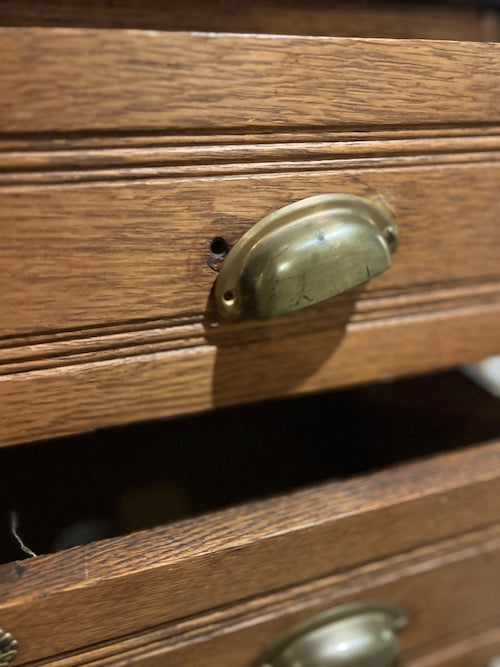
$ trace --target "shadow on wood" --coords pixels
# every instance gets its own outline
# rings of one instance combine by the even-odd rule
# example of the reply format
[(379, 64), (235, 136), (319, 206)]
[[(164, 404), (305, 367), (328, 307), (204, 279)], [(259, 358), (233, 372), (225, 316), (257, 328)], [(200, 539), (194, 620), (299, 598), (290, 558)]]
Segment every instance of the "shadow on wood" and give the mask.
[[(205, 320), (205, 334), (208, 341), (217, 348), (213, 371), (213, 403), (215, 407), (282, 396), (307, 390), (307, 380), (319, 371), (341, 343), (356, 302), (365, 287), (361, 286), (335, 298), (287, 315), (267, 320), (243, 320), (236, 322), (221, 322), (217, 319), (211, 295), (207, 305)], [(293, 326), (294, 335), (289, 334)], [(325, 329), (325, 323), (331, 324)]]

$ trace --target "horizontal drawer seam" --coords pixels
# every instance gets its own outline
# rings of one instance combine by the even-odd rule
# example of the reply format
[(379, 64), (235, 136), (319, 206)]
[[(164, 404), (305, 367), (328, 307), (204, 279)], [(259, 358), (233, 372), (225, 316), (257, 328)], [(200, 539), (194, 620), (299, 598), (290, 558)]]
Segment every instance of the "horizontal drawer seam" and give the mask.
[(0, 150), (20, 150), (28, 152), (34, 150), (77, 150), (83, 148), (108, 148), (143, 147), (228, 144), (241, 143), (247, 144), (284, 142), (289, 143), (308, 141), (349, 141), (369, 138), (378, 140), (434, 138), (479, 137), (499, 134), (500, 126), (498, 122), (479, 121), (472, 123), (420, 123), (416, 125), (394, 124), (335, 125), (325, 125), (294, 126), (290, 124), (283, 128), (262, 125), (216, 128), (206, 128), (200, 127), (193, 130), (185, 130), (160, 128), (156, 130), (135, 128), (121, 130), (111, 126), (107, 129), (97, 130), (84, 128), (73, 131), (0, 132)]
[(282, 161), (277, 156), (275, 161), (269, 162), (248, 161), (237, 163), (207, 162), (203, 164), (160, 166), (138, 165), (133, 163), (121, 168), (113, 165), (107, 168), (96, 166), (71, 165), (71, 169), (62, 170), (58, 167), (52, 167), (39, 171), (0, 169), (0, 186), (4, 187), (83, 183), (127, 182), (149, 180), (219, 178), (249, 175), (264, 175), (335, 171), (342, 172), (352, 169), (361, 170), (374, 169), (398, 169), (492, 163), (500, 161), (500, 151), (485, 150), (480, 152), (476, 149), (469, 152), (439, 152), (407, 156), (387, 155), (359, 157), (345, 157), (334, 159), (323, 159), (319, 157)]
[(125, 166), (181, 165), (186, 164), (199, 165), (221, 163), (285, 161), (285, 159), (344, 157), (351, 155), (366, 158), (373, 156), (393, 156), (410, 154), (425, 155), (467, 152), (482, 152), (500, 149), (500, 133), (488, 133), (475, 135), (419, 137), (408, 136), (380, 138), (367, 133), (361, 136), (331, 138), (320, 136), (315, 140), (289, 141), (279, 137), (263, 142), (259, 136), (252, 141), (231, 143), (219, 141), (201, 144), (195, 143), (164, 144), (136, 146), (132, 140), (124, 140), (121, 146), (94, 145), (86, 146), (70, 145), (62, 147), (58, 143), (42, 142), (17, 150), (9, 149), (9, 142), (3, 145), (0, 134), (0, 171), (53, 170), (60, 168), (89, 169), (98, 167)]
[[(56, 332), (51, 335), (17, 336), (0, 340), (0, 376), (80, 364), (102, 362), (131, 357), (184, 350), (212, 345), (228, 347), (265, 340), (269, 333), (256, 321), (236, 323), (232, 325), (218, 325), (216, 320), (202, 320), (201, 315), (199, 320), (189, 323), (181, 321), (176, 323), (152, 321), (144, 323), (141, 327), (127, 330), (127, 326), (118, 325), (79, 331), (72, 333)], [(335, 311), (316, 314), (314, 331), (337, 329), (341, 326), (352, 330), (360, 326), (377, 326), (393, 320), (411, 319), (416, 322), (431, 317), (444, 318), (461, 313), (473, 315), (485, 309), (500, 308), (500, 282), (422, 292), (410, 295), (362, 299), (358, 302), (347, 323), (343, 324), (337, 319)], [(310, 318), (301, 318), (290, 322), (286, 320), (274, 326), (273, 335), (296, 337), (309, 334), (311, 330)]]

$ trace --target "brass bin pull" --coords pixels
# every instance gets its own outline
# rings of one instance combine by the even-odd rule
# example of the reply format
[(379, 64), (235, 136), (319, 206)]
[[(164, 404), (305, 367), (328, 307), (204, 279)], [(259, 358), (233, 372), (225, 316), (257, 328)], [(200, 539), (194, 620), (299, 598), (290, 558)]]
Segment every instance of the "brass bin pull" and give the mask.
[(399, 663), (399, 647), (396, 632), (407, 624), (407, 614), (400, 606), (376, 601), (368, 601), (343, 605), (321, 613), (293, 628), (279, 640), (254, 663), (254, 667), (396, 667)]
[(218, 312), (224, 319), (235, 319), (247, 316), (267, 318), (297, 310), (331, 297), (363, 283), (389, 268), (392, 263), (392, 256), (397, 244), (398, 229), (390, 213), (361, 197), (344, 194), (328, 194), (307, 198), (284, 207), (265, 217), (246, 232), (231, 249), (223, 263), (215, 285), (215, 300)]
[(18, 643), (11, 633), (0, 629), (0, 667), (8, 667), (9, 663), (15, 658), (18, 652)]

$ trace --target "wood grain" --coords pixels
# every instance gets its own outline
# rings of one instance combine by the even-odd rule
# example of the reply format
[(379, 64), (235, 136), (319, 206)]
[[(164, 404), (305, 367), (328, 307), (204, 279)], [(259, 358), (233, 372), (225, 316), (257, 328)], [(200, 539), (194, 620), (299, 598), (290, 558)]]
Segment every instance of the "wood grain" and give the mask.
[[(409, 594), (415, 617), (414, 634), (422, 621), (429, 633), (432, 617), (418, 621), (422, 604), (432, 598), (436, 615), (454, 607), (449, 620), (464, 627), (473, 620), (482, 623), (497, 612), (498, 591), (491, 575), (498, 570), (498, 529), (447, 546), (444, 555), (422, 546), (466, 532), (488, 528), (499, 520), (498, 494), (500, 490), (500, 442), (405, 465), (365, 477), (327, 484), (271, 500), (242, 506), (159, 529), (93, 544), (46, 557), (32, 558), (3, 568), (0, 592), (2, 624), (18, 637), (22, 650), (20, 661), (38, 660), (152, 628), (223, 605), (273, 591), (282, 596), (281, 612), (292, 613), (295, 591), (279, 591), (291, 585), (300, 585), (321, 577), (332, 577), (330, 584), (318, 583), (313, 598), (325, 588), (327, 593), (322, 605), (332, 605), (339, 596), (366, 595), (366, 589), (396, 580), (399, 585), (378, 591), (394, 599)], [(377, 579), (371, 566), (364, 570), (366, 583), (355, 589), (362, 571), (354, 572), (350, 584), (341, 571), (352, 568), (418, 547), (427, 552), (425, 570), (442, 567), (443, 588), (438, 590), (435, 577), (428, 578), (426, 586), (398, 581), (398, 568), (388, 562), (387, 574)], [(292, 617), (285, 617), (272, 631), (288, 626)], [(257, 601), (257, 617), (265, 621), (264, 607)], [(475, 593), (462, 582), (473, 579), (478, 588)], [(472, 557), (473, 567), (459, 562)], [(412, 566), (407, 563), (404, 574), (411, 575)]]
[(49, 661), (54, 667), (75, 667), (82, 664), (103, 665), (131, 663), (151, 667), (167, 664), (173, 666), (208, 667), (226, 664), (236, 667), (251, 665), (259, 653), (293, 625), (323, 610), (355, 599), (376, 599), (397, 601), (409, 611), (410, 619), (407, 628), (400, 633), (404, 663), (413, 667), (420, 665), (440, 665), (444, 657), (470, 655), (471, 648), (484, 650), (488, 640), (491, 648), (492, 632), (484, 632), (479, 638), (470, 638), (465, 647), (463, 640), (434, 653), (433, 648), (460, 636), (474, 628), (491, 622), (497, 611), (495, 601), (500, 585), (496, 568), (500, 559), (500, 535), (497, 527), (466, 535), (317, 580), (232, 605), (83, 652)]
[(457, 637), (456, 643), (442, 647), (434, 652), (412, 662), (410, 667), (476, 667), (479, 665), (494, 667), (489, 661), (496, 657), (500, 657), (500, 629), (498, 625), (492, 629), (487, 629), (483, 632), (479, 633), (475, 632), (472, 636), (462, 637)]
[[(366, 168), (210, 178), (171, 179), (140, 182), (5, 187), (1, 191), (0, 229), (1, 325), (0, 356), (0, 401), (4, 416), (0, 429), (0, 442), (5, 444), (146, 418), (190, 412), (227, 404), (335, 387), (460, 363), (498, 352), (500, 281), (498, 273), (498, 161), (399, 168), (368, 167), (373, 157), (362, 157)], [(275, 320), (220, 324), (215, 315), (209, 295), (216, 275), (209, 265), (209, 245), (213, 236), (223, 236), (232, 244), (258, 219), (293, 200), (328, 191), (353, 192), (391, 208), (401, 228), (401, 242), (392, 269), (368, 285), (318, 306)], [(430, 153), (438, 138), (396, 140), (398, 151), (414, 150), (413, 142), (425, 144)], [(351, 151), (369, 152), (370, 141), (355, 140)], [(343, 142), (315, 148), (341, 152), (350, 142)], [(462, 147), (478, 140), (474, 135), (454, 136)], [(286, 354), (301, 358), (301, 365), (290, 367)], [(387, 355), (387, 340), (403, 341)], [(266, 143), (262, 150), (280, 151), (275, 145)], [(433, 347), (426, 344), (426, 336), (433, 336)]]
[(341, 170), (353, 168), (434, 166), (475, 163), (498, 160), (500, 147), (500, 128), (492, 126), (482, 131), (473, 127), (450, 127), (435, 129), (348, 132), (320, 130), (313, 132), (264, 133), (243, 135), (229, 132), (218, 136), (202, 135), (141, 135), (69, 137), (60, 134), (24, 139), (5, 137), (0, 142), (0, 185), (58, 184), (63, 183), (159, 179), (290, 172)]
[[(4, 92), (0, 100), (0, 278), (1, 282), (0, 401), (3, 412), (0, 441), (5, 444), (151, 417), (178, 414), (238, 402), (323, 389), (460, 363), (496, 352), (500, 287), (497, 252), (499, 126), (498, 81), (500, 51), (496, 45), (234, 35), (25, 28), (1, 31), (6, 56), (0, 63)], [(393, 210), (403, 235), (394, 268), (366, 287), (315, 308), (274, 321), (221, 325), (214, 315), (210, 292), (216, 275), (210, 266), (209, 245), (213, 236), (224, 236), (231, 245), (262, 216), (297, 199), (332, 190), (360, 194)], [(387, 355), (388, 335), (405, 342)], [(287, 355), (300, 356), (301, 365), (291, 369)], [(429, 350), (427, 336), (442, 337)]]
[(499, 120), (500, 44), (336, 38), (173, 33), (79, 29), (5, 28), (1, 32), (3, 52), (0, 69), (3, 88), (0, 103), (0, 124), (3, 132), (30, 132), (112, 130), (219, 128), (365, 126), (450, 123), (491, 123)]
[[(46, 187), (11, 187), (0, 190), (0, 278), (3, 288), (0, 295), (1, 337), (45, 330), (49, 331), (153, 319), (180, 318), (203, 319), (209, 327), (216, 323), (209, 295), (216, 276), (208, 264), (210, 242), (214, 236), (223, 236), (231, 244), (261, 218), (284, 205), (312, 195), (329, 192), (345, 192), (360, 195), (391, 209), (401, 229), (401, 241), (392, 269), (368, 284), (363, 294), (400, 293), (405, 290), (461, 281), (471, 284), (499, 281), (498, 247), (500, 243), (500, 230), (498, 225), (500, 161), (429, 168), (371, 168), (365, 157), (366, 169), (243, 176), (239, 178), (189, 179), (139, 183), (128, 182)], [(318, 328), (329, 327), (336, 308), (333, 303)], [(305, 311), (299, 318), (310, 321), (312, 311)]]
[(399, 318), (395, 316), (370, 325), (354, 324), (341, 329), (281, 337), (279, 332), (270, 331), (268, 339), (248, 343), (242, 339), (238, 345), (202, 345), (190, 349), (148, 353), (97, 362), (87, 362), (0, 376), (0, 403), (2, 410), (0, 429), (0, 444), (8, 445), (145, 419), (177, 415), (255, 400), (306, 393), (455, 366), (467, 360), (475, 362), (498, 352), (498, 327), (500, 307), (491, 304)]
[(487, 10), (476, 2), (441, 3), (423, 2), (414, 3), (384, 2), (371, 3), (366, 1), (338, 0), (334, 3), (323, 0), (309, 0), (305, 2), (282, 2), (274, 0), (253, 0), (243, 13), (233, 0), (186, 0), (182, 3), (166, 0), (162, 2), (155, 0), (123, 0), (119, 3), (111, 3), (104, 0), (45, 0), (42, 4), (36, 0), (3, 0), (0, 6), (0, 24), (16, 26), (61, 26), (107, 28), (134, 28), (164, 30), (192, 30), (203, 31), (372, 37), (447, 39), (475, 41), (491, 35), (484, 25), (483, 17)]
[[(0, 61), (0, 284), (0, 445), (113, 424), (334, 387), (451, 365), (497, 352), (500, 299), (498, 212), (500, 45), (486, 44), (182, 33), (128, 30), (7, 28), (0, 31), (4, 55)], [(356, 479), (334, 483), (161, 528), (4, 566), (0, 572), (0, 621), (21, 643), (20, 663), (44, 660), (62, 665), (97, 664), (242, 665), (292, 623), (320, 609), (360, 596), (381, 596), (407, 603), (414, 618), (403, 639), (408, 658), (417, 662), (433, 652), (435, 664), (484, 648), (484, 638), (457, 650), (459, 632), (497, 624), (500, 559), (500, 441)], [(215, 275), (207, 263), (210, 240), (219, 234), (232, 243), (253, 223), (271, 210), (304, 196), (338, 190), (361, 194), (392, 209), (401, 227), (402, 241), (394, 269), (375, 282), (316, 309), (276, 321), (220, 325), (208, 297)], [(291, 25), (302, 17), (304, 31), (333, 31), (343, 13), (313, 14), (310, 7), (288, 6), (286, 14), (267, 0), (223, 19), (224, 1), (210, 17), (214, 26)], [(449, 24), (449, 35), (495, 36), (496, 16), (462, 6)], [(92, 21), (77, 1), (46, 5), (45, 24)], [(110, 28), (115, 17), (137, 27), (138, 8), (130, 1), (121, 8), (95, 3), (94, 20)], [(0, 21), (36, 21), (43, 13), (24, 0), (14, 14), (10, 3), (0, 8)], [(376, 29), (385, 35), (397, 15), (404, 18), (397, 30), (409, 30), (406, 8), (380, 11)], [(435, 36), (442, 35), (451, 10), (446, 6), (433, 8)], [(160, 15), (180, 27), (196, 3)], [(411, 31), (430, 31), (431, 13), (417, 12)], [(436, 644), (444, 638), (452, 647), (437, 655)], [(156, 14), (142, 7), (142, 27)], [(358, 31), (363, 35), (371, 15), (367, 10)]]

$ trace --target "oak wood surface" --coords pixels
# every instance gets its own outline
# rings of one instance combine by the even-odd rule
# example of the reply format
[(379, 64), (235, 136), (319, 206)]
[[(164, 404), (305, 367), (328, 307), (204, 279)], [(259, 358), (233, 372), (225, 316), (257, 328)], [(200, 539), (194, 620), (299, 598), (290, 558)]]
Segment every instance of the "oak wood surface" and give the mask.
[[(273, 172), (261, 174), (102, 183), (5, 186), (0, 192), (0, 271), (1, 281), (0, 400), (4, 416), (0, 428), (2, 445), (139, 419), (196, 411), (239, 402), (340, 386), (456, 364), (498, 352), (500, 287), (497, 249), (499, 245), (497, 135), (455, 134), (440, 140), (433, 131), (431, 137), (387, 139), (389, 156), (377, 157), (384, 149), (384, 140), (341, 139), (308, 145), (311, 151), (360, 153), (365, 167), (313, 171), (322, 161), (307, 157), (308, 171), (278, 173), (282, 163), (272, 163)], [(220, 324), (214, 313), (210, 293), (216, 274), (209, 265), (209, 245), (213, 236), (223, 236), (232, 244), (256, 221), (276, 208), (298, 199), (326, 191), (353, 192), (390, 207), (401, 228), (401, 241), (392, 269), (360, 289), (314, 307), (276, 320)], [(268, 139), (258, 149), (269, 153), (300, 150), (289, 139), (278, 146)], [(467, 160), (462, 164), (435, 165), (436, 152), (450, 141), (452, 161)], [(405, 152), (424, 160), (422, 166), (395, 166), (390, 162)], [(33, 166), (34, 157), (24, 147), (19, 156)], [(479, 163), (470, 162), (469, 144), (478, 152)], [(54, 159), (53, 150), (45, 148), (44, 167)], [(81, 158), (77, 148), (64, 154), (74, 162)], [(244, 144), (228, 151), (246, 151)], [(301, 363), (289, 365), (291, 356)], [(484, 139), (486, 153), (479, 150)]]
[(35, 132), (95, 130), (221, 128), (360, 126), (447, 123), (489, 123), (499, 120), (500, 45), (438, 41), (357, 39), (347, 38), (233, 35), (209, 33), (173, 33), (79, 29), (5, 28), (0, 31), (3, 54), (0, 64), (3, 93), (0, 99), (0, 124), (3, 132)]
[[(500, 230), (498, 225), (500, 162), (487, 151), (484, 162), (433, 166), (431, 159), (423, 168), (372, 164), (369, 158), (364, 158), (365, 168), (299, 172), (247, 175), (236, 178), (202, 178), (39, 187), (11, 186), (0, 190), (0, 278), (3, 288), (0, 295), (1, 337), (15, 334), (65, 329), (173, 318), (216, 324), (209, 294), (217, 274), (208, 265), (210, 241), (216, 236), (223, 236), (231, 245), (256, 222), (274, 210), (299, 199), (326, 192), (346, 192), (364, 196), (392, 211), (400, 227), (401, 240), (392, 269), (368, 284), (362, 294), (399, 295), (409, 289), (425, 294), (431, 285), (440, 288), (456, 281), (473, 285), (485, 282), (498, 284), (500, 273), (497, 249), (500, 242)], [(311, 322), (311, 311), (305, 311), (299, 318)]]
[[(150, 531), (3, 566), (0, 590), (0, 612), (3, 625), (17, 636), (23, 648), (20, 661), (40, 659), (100, 642), (118, 639), (233, 602), (307, 582), (321, 577), (340, 576), (345, 568), (351, 568), (470, 531), (483, 530), (499, 521), (500, 442), (397, 467), (365, 477), (327, 484), (263, 502), (250, 504)], [(456, 623), (482, 622), (497, 613), (497, 592), (491, 573), (497, 571), (498, 539), (496, 527), (490, 535), (466, 539), (459, 549), (455, 543), (443, 563), (443, 578), (449, 576), (446, 596), (436, 594), (436, 604), (456, 604)], [(479, 580), (477, 592), (452, 582), (463, 581), (467, 571)], [(452, 561), (464, 558), (478, 557), (477, 567), (452, 567)], [(424, 604), (428, 594), (415, 584), (412, 606)], [(465, 613), (456, 596), (471, 595)], [(428, 590), (436, 589), (435, 580), (431, 577)], [(397, 585), (390, 597), (405, 589)], [(428, 561), (439, 567), (440, 557)], [(350, 596), (356, 591), (351, 588), (343, 593)], [(283, 608), (292, 611), (288, 600)]]
[[(500, 286), (497, 254), (498, 162), (500, 142), (498, 104), (499, 49), (495, 45), (232, 35), (26, 28), (3, 30), (0, 160), (0, 313), (0, 399), (3, 412), (0, 441), (7, 444), (144, 418), (208, 409), (214, 406), (334, 387), (469, 361), (496, 351)], [(330, 190), (362, 194), (392, 210), (401, 226), (401, 243), (393, 269), (366, 287), (310, 310), (271, 322), (219, 325), (209, 296), (215, 277), (208, 250), (213, 236), (224, 236), (231, 245), (258, 219), (291, 201)], [(388, 335), (403, 342), (388, 356)], [(424, 342), (429, 335), (444, 337), (430, 349)], [(298, 355), (302, 363), (290, 369), (289, 357)]]
[(42, 3), (37, 0), (3, 0), (0, 6), (0, 24), (15, 26), (126, 28), (231, 32), (401, 38), (450, 39), (471, 41), (491, 39), (499, 33), (490, 31), (491, 16), (496, 14), (496, 7), (476, 2), (373, 2), (346, 0), (331, 2), (320, 0), (297, 2), (269, 0), (255, 0), (247, 5), (244, 12), (234, 0), (185, 0), (182, 4), (171, 0), (123, 0), (111, 3), (104, 0), (46, 0)]
[(444, 166), (484, 162), (497, 159), (500, 146), (500, 127), (491, 125), (486, 128), (451, 126), (439, 128), (395, 128), (383, 130), (290, 130), (283, 132), (196, 134), (133, 134), (71, 137), (61, 134), (21, 137), (14, 135), (3, 135), (0, 140), (0, 185), (21, 185), (54, 184), (163, 180), (175, 178), (231, 176), (336, 170), (381, 167)]
[[(1, 444), (8, 444), (115, 423), (348, 384), (454, 364), (498, 351), (499, 294), (498, 252), (499, 46), (483, 44), (175, 33), (24, 28), (2, 30), (0, 118), (0, 251), (1, 293), (0, 370)], [(20, 663), (46, 659), (59, 664), (138, 662), (175, 665), (244, 664), (282, 630), (315, 610), (361, 595), (391, 597), (407, 603), (415, 617), (403, 640), (409, 657), (417, 661), (445, 635), (451, 646), (460, 632), (498, 621), (500, 446), (498, 442), (354, 480), (335, 483), (74, 550), (6, 565), (0, 571), (0, 621), (21, 641)], [(394, 269), (369, 286), (311, 311), (275, 322), (220, 326), (208, 297), (215, 274), (207, 265), (210, 239), (220, 234), (232, 242), (262, 215), (297, 198), (340, 189), (367, 196), (393, 209), (402, 228), (402, 242)], [(484, 22), (463, 28), (484, 35)]]
[(489, 667), (495, 667), (492, 661), (494, 657), (500, 657), (500, 629), (497, 623), (495, 627), (487, 629), (480, 633), (466, 633), (466, 637), (457, 637), (457, 641), (451, 645), (443, 646), (435, 651), (414, 661), (411, 667), (475, 667), (479, 665)]
[[(404, 664), (414, 667), (425, 665), (441, 665), (443, 658), (470, 653), (471, 648), (484, 650), (486, 645), (491, 649), (492, 634), (491, 625), (498, 622), (497, 596), (500, 589), (498, 574), (500, 543), (500, 529), (496, 526), (486, 530), (468, 534), (317, 580), (234, 604), (86, 651), (51, 659), (48, 663), (56, 667), (72, 667), (83, 664), (102, 665), (133, 663), (150, 667), (164, 665), (199, 667), (226, 665), (245, 667), (251, 665), (260, 652), (296, 623), (326, 609), (357, 599), (373, 599), (388, 600), (402, 604), (410, 614), (408, 626), (400, 634)], [(462, 636), (479, 627), (486, 626), (480, 637), (469, 639), (466, 646)]]

